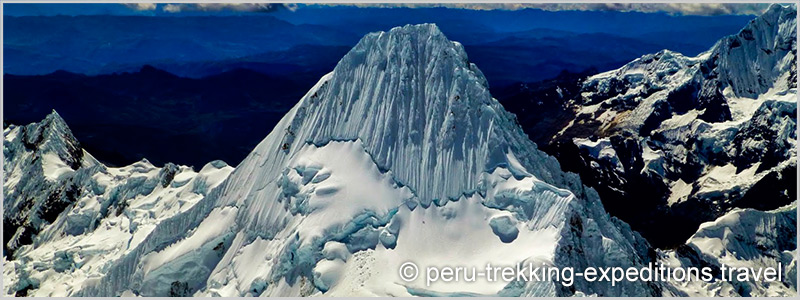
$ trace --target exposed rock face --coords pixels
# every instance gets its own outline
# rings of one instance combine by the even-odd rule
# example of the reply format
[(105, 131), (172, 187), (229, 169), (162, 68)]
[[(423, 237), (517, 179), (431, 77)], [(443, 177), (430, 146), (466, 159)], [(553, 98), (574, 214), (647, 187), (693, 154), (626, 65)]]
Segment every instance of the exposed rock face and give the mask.
[(619, 69), (588, 77), (584, 82), (579, 96), (564, 100), (575, 114), (573, 120), (553, 137), (546, 149), (557, 156), (566, 170), (579, 173), (587, 185), (597, 188), (608, 212), (623, 219), (659, 247), (674, 247), (682, 244), (702, 222), (713, 220), (735, 207), (771, 210), (795, 201), (796, 189), (796, 10), (794, 6), (773, 5), (762, 15), (751, 22), (737, 34), (722, 39), (709, 50), (693, 58), (666, 50), (637, 59)]

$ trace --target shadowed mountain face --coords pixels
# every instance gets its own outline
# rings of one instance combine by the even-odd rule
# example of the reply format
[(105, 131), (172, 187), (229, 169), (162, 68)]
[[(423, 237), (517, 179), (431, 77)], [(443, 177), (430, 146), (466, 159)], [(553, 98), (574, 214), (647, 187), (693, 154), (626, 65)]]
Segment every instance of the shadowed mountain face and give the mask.
[(657, 247), (670, 248), (684, 244), (703, 222), (711, 221), (735, 208), (776, 209), (796, 200), (796, 155), (794, 149), (796, 121), (796, 8), (775, 5), (735, 34), (722, 38), (705, 52), (693, 57), (667, 50), (642, 56), (618, 69), (597, 74), (565, 74), (554, 80), (519, 86), (510, 91), (510, 98), (525, 105), (504, 104), (517, 115), (530, 137), (549, 153), (558, 157), (563, 169), (580, 174), (584, 183), (597, 189), (608, 212), (627, 222)]

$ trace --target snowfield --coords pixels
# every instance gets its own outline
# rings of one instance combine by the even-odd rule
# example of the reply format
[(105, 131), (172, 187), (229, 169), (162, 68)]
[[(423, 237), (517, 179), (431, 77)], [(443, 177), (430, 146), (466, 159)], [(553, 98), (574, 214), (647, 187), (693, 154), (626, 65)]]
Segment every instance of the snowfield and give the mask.
[[(627, 282), (612, 287), (609, 283), (578, 280), (569, 288), (556, 281), (528, 282), (436, 282), (428, 286), (422, 278), (408, 282), (397, 276), (400, 265), (484, 267), (487, 263), (510, 266), (531, 262), (558, 267), (642, 267), (654, 262), (672, 261), (680, 265), (723, 264), (747, 266), (796, 265), (796, 203), (773, 211), (735, 210), (704, 226), (684, 245), (674, 250), (657, 250), (628, 225), (607, 213), (597, 191), (584, 185), (577, 174), (564, 172), (556, 159), (537, 149), (518, 125), (515, 117), (490, 95), (486, 80), (459, 43), (448, 40), (434, 24), (408, 25), (366, 35), (337, 65), (314, 86), (235, 169), (217, 160), (198, 170), (171, 164), (158, 168), (145, 160), (122, 168), (107, 168), (84, 151), (55, 111), (40, 123), (4, 129), (4, 192), (5, 202), (4, 221), (16, 230), (6, 246), (13, 254), (4, 257), (4, 296), (440, 296), (485, 295), (522, 296), (797, 295), (793, 285), (797, 273), (786, 273), (786, 282), (762, 286), (746, 283), (710, 283), (683, 285), (659, 282)], [(768, 113), (761, 122), (777, 127), (789, 137), (794, 119), (774, 116), (796, 107), (787, 95), (752, 111)], [(695, 125), (694, 121), (674, 118), (660, 131), (720, 136), (730, 129)], [(575, 139), (575, 143), (621, 169), (623, 163), (608, 140)], [(734, 171), (720, 167), (705, 174), (709, 192), (740, 185)], [(638, 65), (596, 76), (598, 87), (607, 76), (621, 76), (640, 83), (650, 71)], [(676, 53), (662, 52), (678, 59), (656, 68), (656, 74), (668, 74), (702, 58), (683, 58)], [(659, 150), (647, 153), (654, 167), (662, 162)], [(744, 126), (756, 116), (731, 126)], [(685, 194), (685, 186), (674, 187)]]
[(708, 282), (693, 282), (676, 285), (678, 289), (692, 296), (699, 297), (722, 296), (759, 296), (778, 297), (797, 296), (796, 280), (797, 276), (797, 209), (796, 202), (779, 209), (764, 212), (751, 209), (737, 209), (713, 221), (702, 224), (697, 233), (691, 237), (685, 246), (675, 251), (665, 251), (663, 261), (673, 266), (700, 265), (712, 266), (719, 271), (723, 265), (729, 268), (752, 268), (753, 272), (762, 272), (767, 268), (777, 268), (781, 264), (783, 281), (756, 280), (743, 282), (737, 280)]

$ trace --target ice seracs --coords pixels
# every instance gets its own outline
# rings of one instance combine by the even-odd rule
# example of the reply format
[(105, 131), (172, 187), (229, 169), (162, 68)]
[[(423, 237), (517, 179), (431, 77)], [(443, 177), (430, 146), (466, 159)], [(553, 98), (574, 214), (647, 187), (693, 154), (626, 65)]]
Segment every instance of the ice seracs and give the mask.
[(83, 150), (61, 117), (54, 111), (42, 121), (24, 126), (11, 125), (4, 130), (4, 295), (29, 296), (70, 296), (93, 278), (100, 277), (112, 264), (142, 241), (158, 223), (189, 208), (227, 177), (233, 168), (220, 161), (210, 163), (197, 173), (189, 167), (169, 164), (159, 168), (145, 160), (123, 167), (115, 168), (105, 166)]
[[(657, 250), (622, 220), (609, 216), (596, 191), (583, 185), (578, 175), (564, 172), (556, 159), (538, 150), (507, 111), (489, 93), (486, 80), (459, 43), (448, 40), (434, 24), (421, 24), (368, 34), (293, 107), (236, 169), (214, 161), (198, 172), (172, 164), (158, 169), (145, 161), (122, 168), (100, 168), (79, 185), (85, 191), (39, 234), (37, 247), (22, 246), (5, 264), (10, 294), (93, 296), (452, 296), (464, 295), (555, 296), (593, 295), (612, 296), (745, 294), (720, 282), (687, 286), (658, 282), (626, 282), (611, 287), (608, 282), (577, 280), (570, 287), (556, 281), (524, 281), (426, 282), (422, 277), (407, 282), (398, 275), (400, 265), (411, 261), (421, 268), (444, 265), (477, 268), (531, 263), (580, 270), (589, 267), (643, 267), (653, 262), (678, 261), (683, 265), (698, 265), (728, 258), (704, 256), (750, 249), (765, 259), (757, 262), (736, 258), (741, 264), (772, 263), (779, 252), (780, 260), (793, 263), (796, 244), (753, 246), (751, 237), (775, 234), (767, 224), (790, 225), (793, 206), (772, 213), (708, 211), (723, 218), (701, 228), (689, 241), (681, 240), (675, 250)], [(713, 185), (731, 172), (728, 163), (749, 171), (787, 170), (795, 154), (783, 151), (794, 144), (791, 96), (797, 93), (791, 84), (760, 101), (764, 115), (740, 120), (726, 100), (725, 91), (706, 86), (714, 81), (704, 69), (713, 51), (692, 59), (665, 50), (643, 58), (621, 69), (590, 78), (579, 104), (583, 115), (562, 132), (571, 144), (596, 157), (597, 166), (607, 172), (596, 178), (625, 183), (619, 169), (662, 181), (692, 169), (698, 150), (682, 140), (693, 135), (692, 142), (711, 149), (720, 136), (735, 140), (740, 132), (755, 132), (741, 137), (746, 149), (775, 144), (774, 164), (762, 157), (735, 163), (727, 149), (716, 166), (672, 186), (682, 196), (673, 203), (688, 203), (696, 185), (703, 185), (711, 195), (724, 189)], [(599, 139), (574, 135), (576, 126), (595, 126), (605, 132), (619, 127), (635, 131)], [(76, 173), (50, 159), (37, 178), (42, 182)], [(768, 10), (778, 18), (766, 17), (759, 32), (793, 20), (782, 6)], [(737, 285), (756, 295), (790, 293), (788, 289), (752, 287)], [(69, 222), (84, 232), (58, 236)], [(12, 144), (19, 132), (6, 130), (6, 142)], [(700, 102), (683, 103), (687, 98), (701, 92)], [(788, 141), (763, 138), (773, 131)], [(724, 234), (734, 227), (743, 237)], [(627, 154), (640, 150), (641, 159)], [(639, 134), (649, 138), (640, 144)]]
[[(568, 288), (556, 282), (518, 282), (438, 283), (427, 287), (423, 280), (404, 282), (396, 273), (400, 265), (411, 260), (421, 266), (447, 264), (482, 267), (488, 262), (507, 266), (530, 261), (557, 266), (596, 265), (634, 266), (647, 262), (647, 242), (604, 212), (595, 192), (582, 186), (576, 175), (562, 172), (556, 160), (537, 150), (522, 132), (511, 115), (489, 94), (485, 79), (467, 57), (461, 45), (448, 40), (434, 24), (406, 26), (365, 36), (336, 66), (313, 87), (221, 185), (193, 207), (159, 224), (136, 248), (115, 263), (102, 278), (84, 285), (75, 295), (187, 295), (235, 296), (376, 295), (573, 295), (578, 291), (588, 294), (619, 295), (659, 294), (657, 288), (637, 282), (612, 290), (603, 284), (584, 283)], [(206, 224), (224, 224), (225, 230), (199, 230)]]

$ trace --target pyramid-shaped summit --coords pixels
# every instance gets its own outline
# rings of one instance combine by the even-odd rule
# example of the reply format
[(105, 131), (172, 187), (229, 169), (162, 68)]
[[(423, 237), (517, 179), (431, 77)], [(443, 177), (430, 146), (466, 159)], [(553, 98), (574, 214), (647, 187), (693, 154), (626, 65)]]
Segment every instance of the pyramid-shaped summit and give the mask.
[[(514, 116), (506, 112), (490, 94), (487, 82), (478, 68), (470, 62), (461, 44), (448, 40), (435, 24), (399, 26), (387, 32), (369, 33), (338, 63), (333, 72), (327, 75), (308, 93), (255, 151), (262, 154), (263, 160), (273, 160), (269, 156), (276, 147), (286, 150), (310, 143), (321, 145), (333, 140), (360, 140), (379, 168), (392, 171), (401, 183), (413, 188), (420, 201), (442, 200), (451, 199), (476, 190), (480, 174), (499, 165), (507, 165), (505, 154), (509, 148), (524, 143), (529, 147), (533, 147), (524, 134), (515, 124)], [(537, 157), (536, 162), (547, 162), (547, 158)], [(537, 174), (550, 179), (551, 174)]]
[[(511, 285), (501, 282), (426, 287), (424, 281), (400, 282), (396, 270), (410, 259), (421, 266), (439, 265), (446, 256), (449, 263), (484, 268), (487, 262), (510, 266), (525, 262), (564, 266), (609, 263), (622, 266), (638, 266), (646, 261), (646, 243), (626, 227), (621, 228), (604, 212), (595, 192), (582, 186), (576, 174), (563, 173), (555, 159), (538, 150), (517, 125), (514, 118), (489, 94), (484, 76), (468, 59), (461, 45), (448, 40), (434, 24), (401, 27), (365, 36), (339, 63), (312, 88), (226, 180), (191, 209), (159, 224), (141, 244), (113, 266), (105, 277), (94, 284), (86, 284), (78, 295), (168, 295), (174, 284), (189, 294), (234, 296), (257, 295), (295, 296), (308, 295), (436, 295), (441, 293), (503, 295), (571, 295), (575, 292), (553, 281)], [(607, 292), (601, 283), (581, 283), (575, 289), (589, 293), (650, 295), (657, 293), (646, 284), (633, 283)]]

